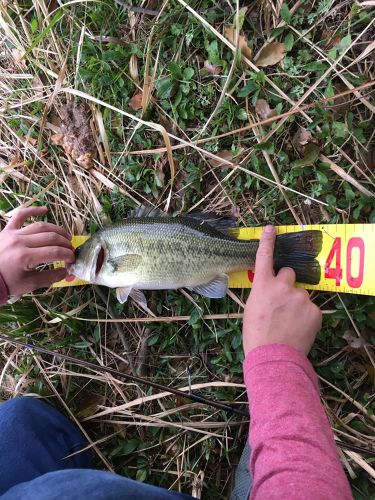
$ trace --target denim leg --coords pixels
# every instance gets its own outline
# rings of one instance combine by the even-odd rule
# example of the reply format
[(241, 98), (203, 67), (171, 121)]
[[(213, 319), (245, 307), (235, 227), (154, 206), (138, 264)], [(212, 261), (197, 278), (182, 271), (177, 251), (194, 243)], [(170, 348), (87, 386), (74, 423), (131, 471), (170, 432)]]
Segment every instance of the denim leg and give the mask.
[(34, 397), (19, 397), (0, 404), (0, 495), (16, 484), (31, 480), (43, 474), (62, 469), (87, 468), (92, 465), (91, 452), (86, 451), (69, 458), (65, 458), (70, 454), (83, 448), (87, 445), (86, 439), (75, 425), (53, 407)]
[(234, 488), (231, 494), (230, 500), (247, 500), (249, 497), (252, 485), (252, 481), (250, 472), (249, 468), (249, 464), (251, 451), (250, 446), (248, 441), (247, 441), (235, 473), (235, 481)]
[(87, 469), (74, 469), (48, 473), (29, 482), (16, 485), (1, 496), (1, 500), (115, 500), (193, 500), (191, 496), (139, 482), (107, 472)]

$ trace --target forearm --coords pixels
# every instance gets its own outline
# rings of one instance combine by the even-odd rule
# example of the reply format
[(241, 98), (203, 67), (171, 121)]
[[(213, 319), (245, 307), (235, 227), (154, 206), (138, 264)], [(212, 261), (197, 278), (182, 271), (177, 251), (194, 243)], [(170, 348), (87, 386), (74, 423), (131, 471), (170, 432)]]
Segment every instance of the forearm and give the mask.
[(7, 302), (9, 294), (7, 286), (0, 272), (0, 306), (4, 305)]
[(334, 498), (347, 499), (352, 498), (349, 485), (339, 460), (332, 432), (319, 397), (317, 377), (311, 365), (304, 354), (286, 345), (271, 344), (253, 349), (244, 361), (244, 374), (248, 392), (251, 419), (250, 430), (251, 461), (250, 465), (253, 478), (253, 486), (251, 498), (328, 499)]

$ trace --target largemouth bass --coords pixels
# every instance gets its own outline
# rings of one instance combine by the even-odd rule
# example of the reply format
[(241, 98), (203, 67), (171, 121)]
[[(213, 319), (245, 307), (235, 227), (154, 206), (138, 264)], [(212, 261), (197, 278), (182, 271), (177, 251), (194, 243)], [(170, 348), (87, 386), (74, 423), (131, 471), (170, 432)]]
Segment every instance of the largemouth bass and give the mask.
[[(258, 240), (242, 241), (236, 239), (236, 231), (232, 219), (221, 219), (211, 214), (189, 214), (184, 216), (172, 217), (158, 210), (146, 211), (141, 207), (123, 222), (101, 229), (75, 251), (76, 261), (68, 267), (69, 272), (86, 281), (116, 289), (117, 298), (123, 304), (129, 296), (145, 307), (146, 301), (141, 290), (176, 289), (184, 287), (211, 298), (219, 298), (225, 296), (228, 286), (228, 273), (254, 268), (256, 254), (259, 244)], [(316, 284), (320, 281), (320, 267), (315, 257), (319, 254), (322, 244), (322, 235), (320, 231), (303, 231), (279, 235), (276, 242), (274, 264), (276, 270), (286, 266), (294, 268), (298, 282)]]

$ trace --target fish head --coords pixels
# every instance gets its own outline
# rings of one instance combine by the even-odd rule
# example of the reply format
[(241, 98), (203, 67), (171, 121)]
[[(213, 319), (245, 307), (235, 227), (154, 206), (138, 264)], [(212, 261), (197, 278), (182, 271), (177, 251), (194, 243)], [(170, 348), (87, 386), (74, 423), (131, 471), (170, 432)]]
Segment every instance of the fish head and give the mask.
[(67, 269), (69, 273), (85, 281), (92, 283), (98, 283), (98, 276), (103, 266), (106, 256), (106, 246), (103, 240), (98, 235), (94, 235), (83, 244), (75, 249), (75, 262), (69, 265)]

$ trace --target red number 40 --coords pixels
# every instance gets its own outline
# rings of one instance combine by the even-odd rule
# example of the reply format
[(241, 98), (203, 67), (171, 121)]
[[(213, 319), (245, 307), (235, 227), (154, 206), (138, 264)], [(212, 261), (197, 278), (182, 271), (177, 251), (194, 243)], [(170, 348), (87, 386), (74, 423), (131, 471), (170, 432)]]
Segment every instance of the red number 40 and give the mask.
[[(364, 274), (364, 270), (365, 248), (363, 239), (359, 237), (353, 237), (347, 242), (346, 259), (346, 277), (348, 285), (352, 288), (358, 288), (362, 285)], [(325, 265), (325, 278), (335, 279), (336, 286), (340, 286), (343, 275), (343, 270), (341, 266), (341, 254), (342, 248), (341, 241), (341, 237), (336, 237), (327, 258)], [(353, 276), (352, 271), (352, 252), (354, 248), (358, 248), (359, 252), (359, 267), (357, 276)], [(332, 263), (335, 259), (335, 267), (332, 267)]]

